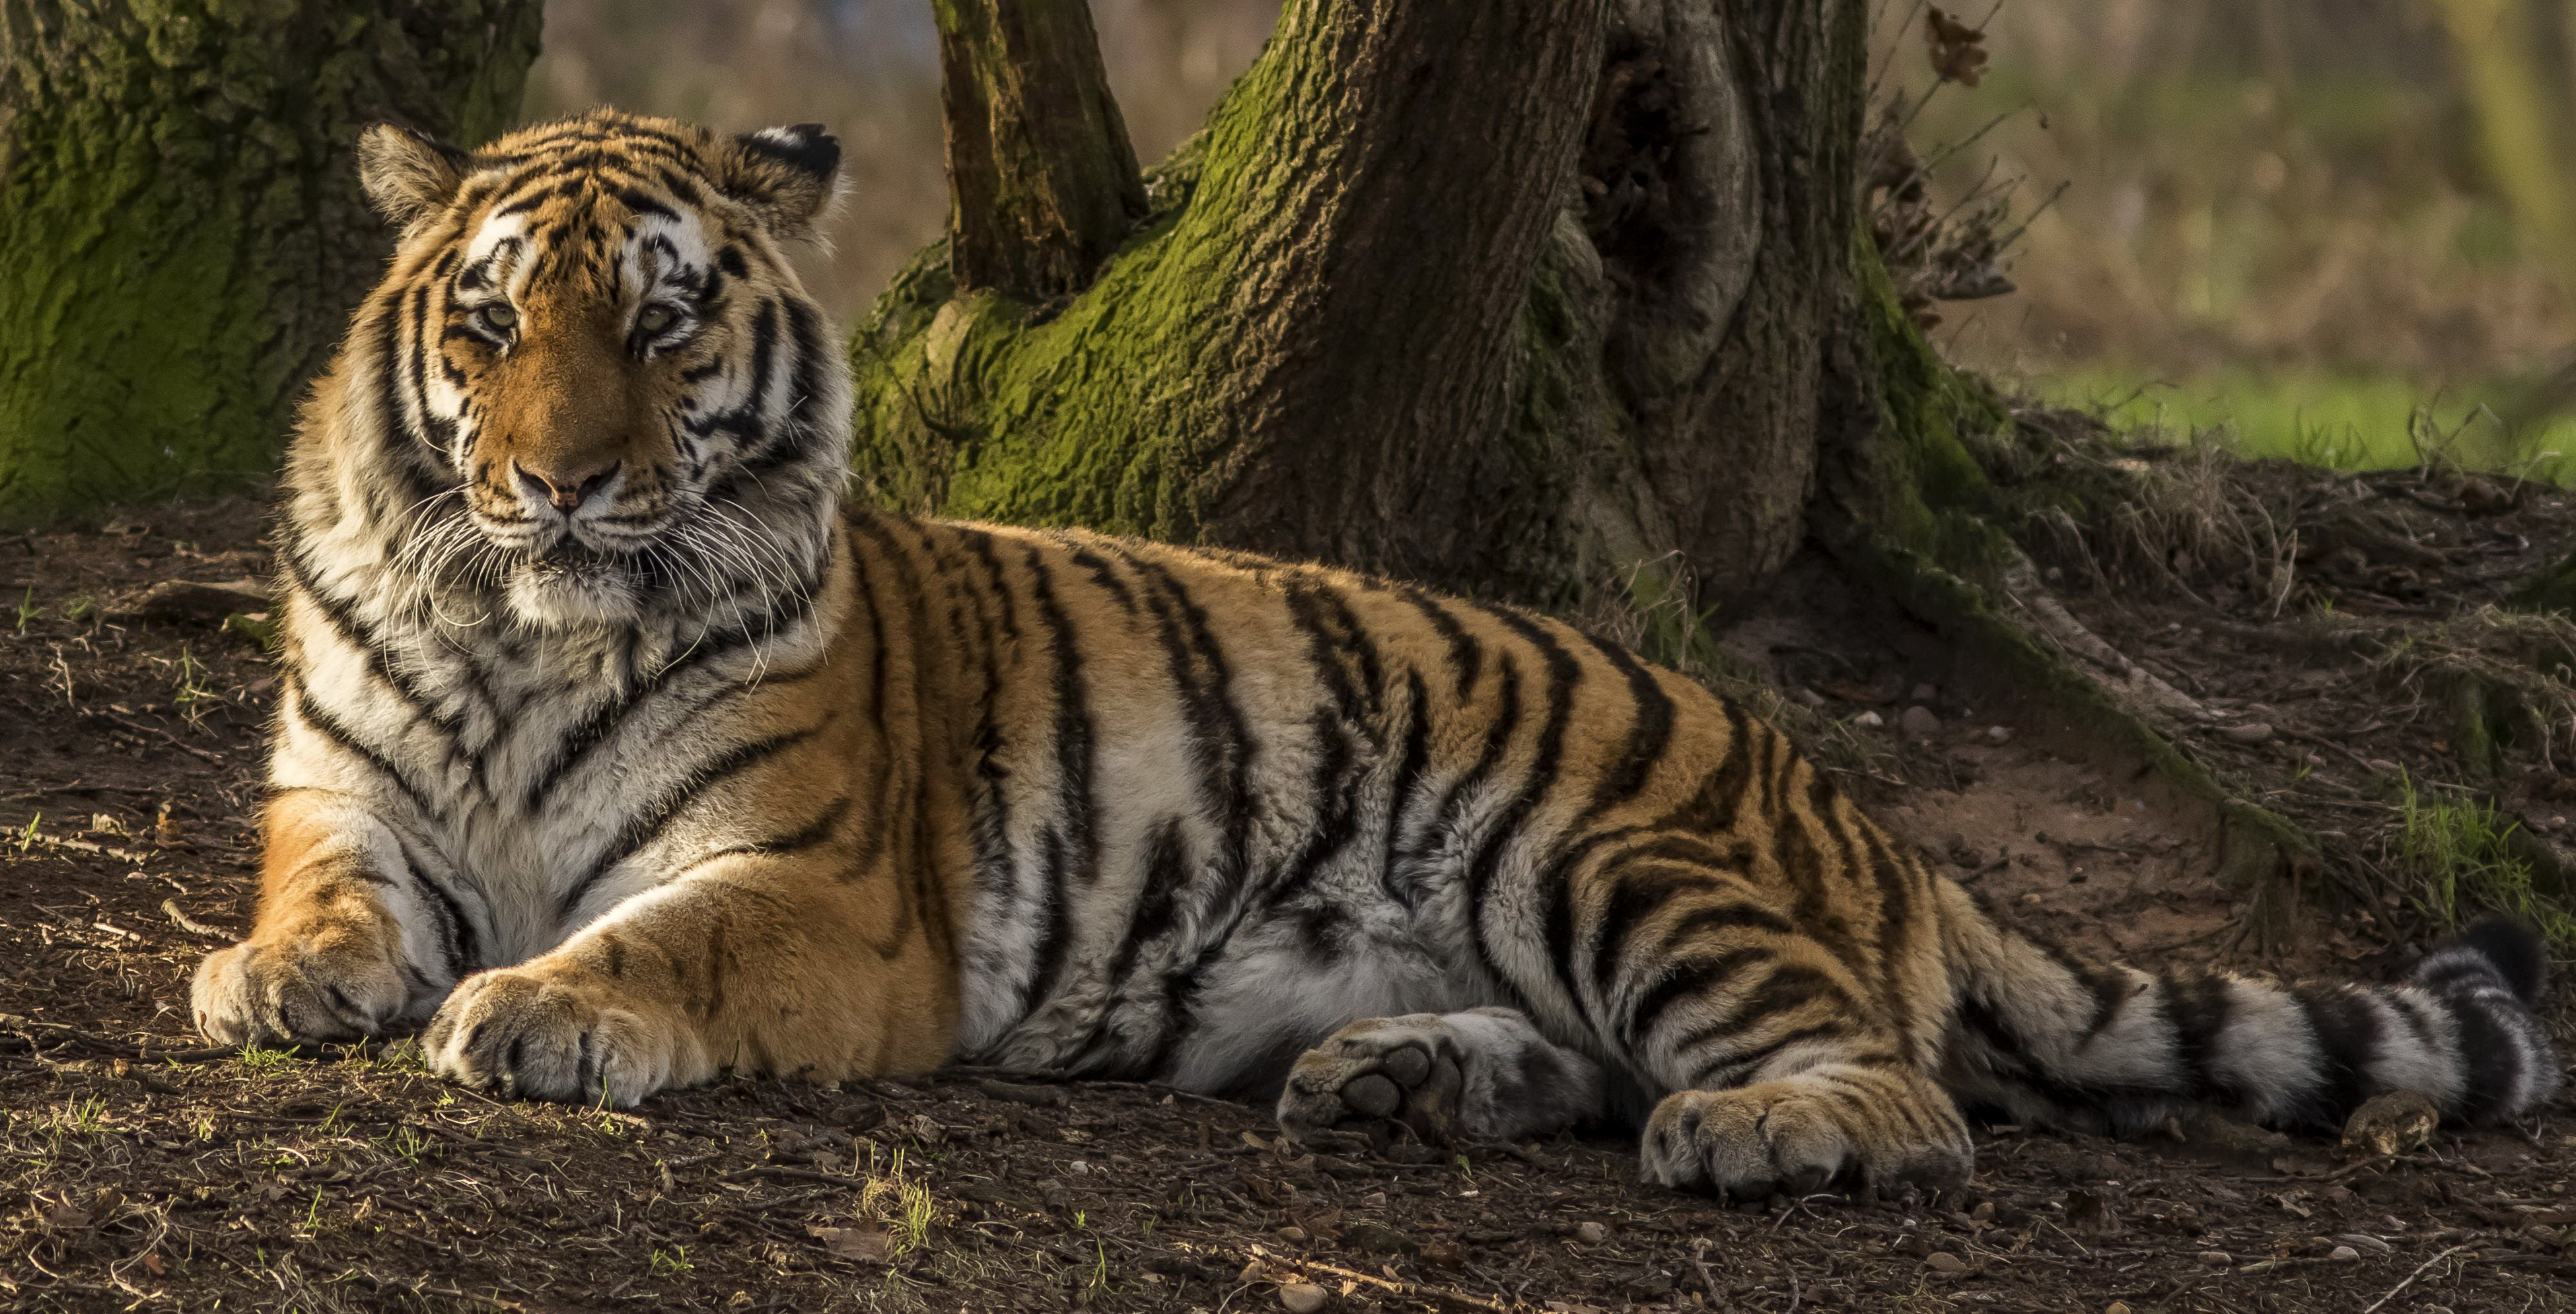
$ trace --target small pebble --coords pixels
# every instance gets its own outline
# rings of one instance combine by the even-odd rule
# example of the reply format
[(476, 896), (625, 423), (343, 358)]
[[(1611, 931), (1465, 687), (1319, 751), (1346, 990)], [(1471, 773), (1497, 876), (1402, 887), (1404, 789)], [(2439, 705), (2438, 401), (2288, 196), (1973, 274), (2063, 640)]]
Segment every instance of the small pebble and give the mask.
[(2115, 1301), (2105, 1308), (2104, 1314), (2133, 1314), (2132, 1309), (2127, 1303), (2120, 1301)]
[(1287, 1225), (1277, 1229), (1275, 1234), (1280, 1240), (1293, 1244), (1303, 1244), (1308, 1238), (1308, 1233), (1301, 1226)]
[(1909, 692), (1909, 701), (1922, 704), (1934, 703), (1938, 695), (1936, 687), (1929, 683), (1917, 683)]
[(2360, 1255), (2357, 1249), (2349, 1245), (2337, 1245), (2329, 1253), (2327, 1257), (2332, 1262), (2351, 1262), (2359, 1260)]
[(2218, 731), (2220, 736), (2233, 742), (2248, 744), (2260, 743), (2271, 739), (2275, 730), (2269, 723), (2256, 721), (2221, 727)]
[(1946, 1252), (1935, 1252), (1926, 1257), (1925, 1262), (1926, 1267), (1937, 1273), (1947, 1276), (1956, 1276), (1967, 1271), (1967, 1264), (1957, 1256)]
[(1930, 738), (1939, 732), (1941, 725), (1939, 717), (1927, 707), (1918, 704), (1905, 708), (1900, 717), (1900, 727), (1907, 736), (1914, 738)]
[(1330, 1301), (1330, 1294), (1324, 1287), (1303, 1283), (1283, 1284), (1279, 1289), (1279, 1297), (1282, 1305), (1293, 1314), (1313, 1314), (1324, 1309)]
[(2013, 738), (2013, 731), (2008, 726), (1996, 725), (1988, 728), (1984, 733), (1984, 737), (1990, 744), (2001, 745), (2007, 743)]
[(1576, 1225), (1572, 1234), (1578, 1242), (1589, 1245), (1599, 1245), (1609, 1240), (1609, 1229), (1602, 1223), (1595, 1221), (1586, 1221)]
[(1884, 720), (1876, 711), (1865, 710), (1852, 717), (1851, 724), (1860, 728), (1873, 729), (1881, 727), (1885, 724)]
[(2234, 1262), (2232, 1257), (2228, 1252), (2211, 1250), (2200, 1252), (2198, 1258), (2202, 1264), (2215, 1268), (2230, 1267)]

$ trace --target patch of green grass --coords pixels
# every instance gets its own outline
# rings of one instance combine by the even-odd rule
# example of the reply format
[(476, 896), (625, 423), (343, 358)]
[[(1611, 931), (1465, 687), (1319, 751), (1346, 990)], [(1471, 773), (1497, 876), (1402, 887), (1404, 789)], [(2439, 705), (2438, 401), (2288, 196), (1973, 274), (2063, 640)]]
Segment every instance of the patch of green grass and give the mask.
[[(871, 1147), (871, 1174), (860, 1188), (859, 1214), (879, 1220), (886, 1229), (891, 1253), (898, 1256), (927, 1245), (940, 1213), (936, 1201), (926, 1186), (909, 1174), (904, 1149), (895, 1149), (885, 1173), (874, 1173), (874, 1151)], [(1078, 1212), (1075, 1229), (1082, 1230), (1083, 1220)]]
[(2202, 378), (2160, 380), (2106, 368), (2020, 381), (2051, 404), (2096, 411), (2121, 429), (2151, 428), (2198, 437), (2245, 457), (2287, 459), (2327, 468), (2358, 471), (2411, 467), (2432, 459), (2565, 484), (2576, 484), (2576, 416), (2559, 417), (2512, 432), (2485, 402), (2513, 391), (2511, 383), (2447, 389), (2397, 377), (2303, 372), (2230, 372)]
[(54, 1125), (58, 1131), (72, 1135), (93, 1136), (104, 1134), (108, 1129), (107, 1104), (104, 1098), (92, 1096), (68, 1100), (54, 1116)]
[(274, 1048), (258, 1044), (244, 1046), (239, 1057), (242, 1064), (254, 1072), (264, 1073), (282, 1070), (301, 1060), (298, 1047)]
[(2405, 863), (2422, 878), (2421, 896), (2427, 913), (2447, 925), (2458, 926), (2487, 912), (2502, 911), (2524, 917), (2540, 927), (2558, 957), (2576, 959), (2576, 915), (2535, 891), (2533, 867), (2512, 853), (2511, 837), (2515, 828), (2492, 800), (2427, 794), (2410, 778), (2401, 780), (2403, 817), (2398, 846)]
[(690, 1271), (693, 1265), (687, 1256), (685, 1246), (675, 1245), (667, 1251), (657, 1247), (652, 1249), (648, 1257), (648, 1273), (654, 1276), (676, 1276)]
[(181, 648), (173, 698), (175, 707), (191, 725), (201, 724), (210, 704), (221, 700), (210, 683), (210, 673), (204, 665), (195, 660), (188, 646), (183, 644)]

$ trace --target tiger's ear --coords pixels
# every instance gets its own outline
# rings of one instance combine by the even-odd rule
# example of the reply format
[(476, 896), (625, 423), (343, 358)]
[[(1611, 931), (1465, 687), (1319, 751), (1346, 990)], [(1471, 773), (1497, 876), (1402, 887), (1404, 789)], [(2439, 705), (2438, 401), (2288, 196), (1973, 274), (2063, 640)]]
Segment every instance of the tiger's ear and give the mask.
[(388, 221), (404, 227), (448, 202), (461, 186), (469, 157), (466, 153), (413, 130), (379, 122), (362, 131), (357, 147), (360, 182), (373, 207)]
[(764, 129), (734, 137), (721, 171), (720, 186), (727, 195), (755, 211), (774, 235), (784, 238), (805, 237), (834, 198), (841, 150), (837, 140), (818, 123)]

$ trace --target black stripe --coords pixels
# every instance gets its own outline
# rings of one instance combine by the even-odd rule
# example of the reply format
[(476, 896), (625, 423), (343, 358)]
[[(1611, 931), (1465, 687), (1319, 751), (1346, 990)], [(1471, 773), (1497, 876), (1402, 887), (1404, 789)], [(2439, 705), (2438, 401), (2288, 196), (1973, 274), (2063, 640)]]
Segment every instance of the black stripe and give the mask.
[(1766, 949), (1741, 947), (1708, 957), (1686, 957), (1669, 962), (1656, 982), (1631, 1004), (1621, 1030), (1631, 1048), (1653, 1033), (1664, 1014), (1684, 998), (1698, 997), (1728, 984), (1738, 973), (1756, 963), (1774, 958), (1776, 954)]
[[(1490, 614), (1536, 649), (1547, 666), (1548, 683), (1543, 697), (1547, 710), (1532, 761), (1515, 796), (1487, 828), (1467, 868), (1472, 937), (1499, 978), (1509, 979), (1499, 966), (1507, 957), (1496, 954), (1486, 926), (1489, 888), (1498, 871), (1505, 848), (1555, 785), (1561, 764), (1565, 731), (1571, 718), (1574, 693), (1581, 679), (1581, 669), (1567, 650), (1535, 622), (1513, 612), (1488, 608)], [(1561, 983), (1570, 979), (1570, 967), (1561, 957), (1553, 963)], [(1587, 1011), (1578, 993), (1569, 1001), (1578, 1015)]]
[(2322, 1053), (2319, 1088), (2312, 1094), (2308, 1120), (2321, 1127), (2335, 1126), (2376, 1091), (2369, 1075), (2383, 1048), (2379, 1014), (2355, 988), (2339, 984), (2306, 984), (2289, 991), (2305, 1013)]
[(1051, 572), (1040, 550), (1032, 544), (1023, 547), (1039, 621), (1046, 633), (1054, 714), (1052, 737), (1057, 765), (1052, 823), (1045, 835), (1037, 879), (1042, 900), (1041, 929), (1023, 996), (1023, 1013), (1031, 1012), (1054, 986), (1068, 946), (1068, 881), (1088, 890), (1098, 881), (1098, 853), (1091, 782), (1095, 729), (1088, 708), (1083, 676), (1084, 659), (1079, 640), (1058, 601)]
[(755, 766), (813, 737), (831, 718), (827, 715), (824, 723), (739, 744), (696, 767), (674, 787), (666, 790), (640, 813), (630, 818), (609, 848), (558, 901), (558, 915), (569, 916), (589, 890), (615, 866), (653, 842), (706, 789)]
[(1402, 748), (1387, 794), (1387, 816), (1379, 883), (1386, 895), (1409, 913), (1418, 909), (1425, 892), (1419, 883), (1403, 875), (1397, 847), (1429, 759), (1430, 719), (1426, 705), (1428, 693), (1420, 670), (1406, 670), (1406, 723)]
[(1761, 1066), (1791, 1046), (1810, 1040), (1849, 1035), (1849, 1026), (1843, 1019), (1837, 1019), (1795, 1027), (1751, 1049), (1703, 1065), (1694, 1071), (1689, 1083), (1692, 1088), (1702, 1089), (1739, 1084), (1759, 1071)]
[[(1802, 964), (1776, 963), (1770, 975), (1740, 998), (1730, 1001), (1722, 1014), (1684, 1034), (1672, 1048), (1677, 1060), (1710, 1045), (1725, 1046), (1741, 1038), (1759, 1022), (1796, 1011), (1821, 998), (1831, 998), (1847, 1009), (1849, 1002), (1841, 988), (1826, 973)], [(1703, 1073), (1724, 1063), (1731, 1055), (1723, 1054), (1702, 1063), (1697, 1071)]]
[(1588, 812), (1596, 815), (1637, 795), (1669, 747), (1676, 707), (1650, 671), (1624, 649), (1587, 634), (1585, 638), (1624, 676), (1634, 705), (1634, 727), (1617, 761), (1600, 776)]
[(1482, 657), (1481, 647), (1440, 600), (1408, 585), (1398, 585), (1393, 588), (1395, 595), (1420, 612), (1446, 644), (1450, 669), (1459, 697), (1464, 698), (1480, 673)]
[(2198, 1101), (2232, 1105), (2241, 1104), (2257, 1093), (2242, 1088), (2232, 1074), (2222, 1077), (2212, 1065), (2227, 1029), (2235, 1019), (2233, 989), (2227, 978), (2196, 973), (2164, 975), (2157, 993), (2163, 1017), (2171, 1029), (2180, 1070), (2167, 1088), (2178, 1092), (2188, 1089)]
[(2454, 1017), (2463, 1067), (2463, 1086), (2458, 1113), (2459, 1120), (2474, 1124), (2505, 1110), (2522, 1067), (2522, 1052), (2509, 1031), (2493, 1014), (2509, 997), (2499, 984), (2493, 984), (2494, 994), (2483, 998), (2459, 987), (2440, 991), (2436, 996)]
[(394, 784), (423, 817), (444, 821), (444, 811), (432, 805), (425, 790), (402, 771), (392, 758), (365, 743), (354, 730), (314, 701), (300, 671), (289, 666), (286, 676), (287, 687), (292, 697), (289, 706), (297, 719), (342, 750), (360, 759), (371, 769)]

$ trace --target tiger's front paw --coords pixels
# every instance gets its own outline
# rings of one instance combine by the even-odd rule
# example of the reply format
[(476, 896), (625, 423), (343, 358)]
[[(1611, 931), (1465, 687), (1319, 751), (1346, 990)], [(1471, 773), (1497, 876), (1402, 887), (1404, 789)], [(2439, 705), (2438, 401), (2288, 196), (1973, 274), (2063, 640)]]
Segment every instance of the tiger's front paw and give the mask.
[(433, 1073), (504, 1095), (628, 1107), (671, 1083), (675, 1045), (667, 1027), (614, 1003), (606, 990), (575, 975), (557, 976), (524, 967), (487, 971), (465, 979), (440, 1009), (423, 1037), (423, 1047)]
[(218, 1044), (300, 1043), (344, 1041), (378, 1033), (403, 1013), (411, 995), (392, 936), (359, 926), (334, 926), (316, 933), (241, 942), (206, 956), (195, 975), (192, 988), (193, 1017), (199, 1032)]
[(1758, 1201), (1779, 1190), (1800, 1197), (1840, 1184), (1866, 1193), (1945, 1189), (1966, 1182), (1974, 1154), (1963, 1125), (1945, 1095), (1936, 1104), (1902, 1088), (1866, 1092), (1792, 1079), (1723, 1090), (1683, 1090), (1664, 1098), (1649, 1118), (1639, 1149), (1645, 1176), (1657, 1184)]

